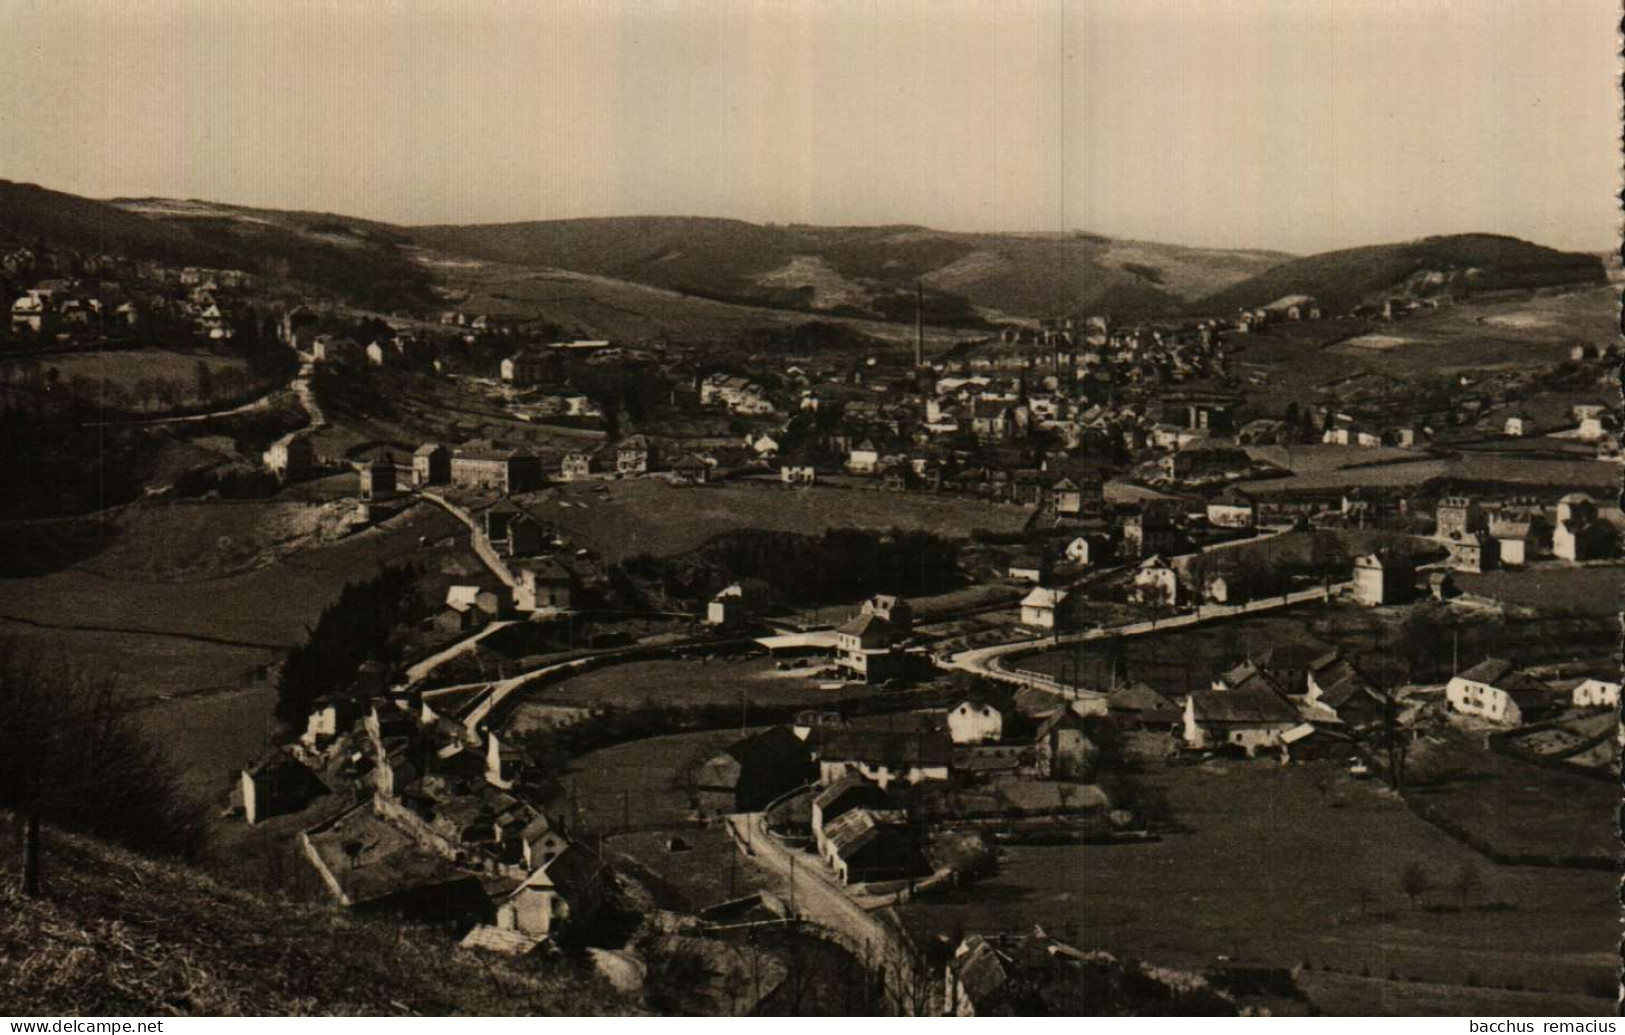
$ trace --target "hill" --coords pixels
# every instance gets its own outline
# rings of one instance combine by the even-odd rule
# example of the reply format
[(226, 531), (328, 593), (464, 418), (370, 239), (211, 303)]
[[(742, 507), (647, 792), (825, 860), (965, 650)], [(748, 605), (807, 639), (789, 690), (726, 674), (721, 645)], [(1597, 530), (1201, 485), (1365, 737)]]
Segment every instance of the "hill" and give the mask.
[(1259, 306), (1291, 294), (1311, 294), (1333, 313), (1345, 312), (1361, 304), (1379, 304), (1387, 297), (1420, 298), (1449, 294), (1459, 297), (1491, 291), (1605, 282), (1605, 264), (1595, 255), (1562, 252), (1511, 237), (1489, 234), (1467, 234), (1424, 238), (1416, 241), (1333, 251), (1288, 261), (1192, 302), (1188, 311), (1200, 315), (1227, 315), (1239, 309)]
[(630, 1012), (604, 983), (565, 964), (472, 955), (431, 933), (357, 921), (332, 909), (263, 899), (176, 864), (151, 861), (85, 837), (47, 830), (44, 897), (25, 899), (17, 890), (17, 842), (8, 817), (0, 816), (7, 833), (0, 843), (0, 1015), (293, 1015), (314, 1013), (356, 1015), (536, 1014), (581, 1015)]
[(1169, 314), (1186, 302), (1263, 271), (1288, 257), (1275, 252), (1206, 250), (1124, 241), (1088, 234), (984, 234), (944, 232), (916, 226), (836, 227), (755, 224), (731, 219), (673, 217), (614, 217), (483, 225), (415, 227), (408, 231), (420, 245), (481, 259), (596, 274), (725, 301), (850, 316), (912, 321), (916, 281), (925, 284), (927, 322), (944, 326), (1002, 315), (1033, 318), (1103, 312), (1126, 318)]
[(123, 199), (102, 202), (25, 183), (0, 180), (0, 248), (35, 247), (42, 242), (49, 251), (120, 255), (172, 264), (237, 269), (275, 279), (286, 279), (377, 307), (388, 308), (428, 299), (430, 277), (406, 252), (407, 238), (381, 225), (312, 213), (274, 213), (205, 203)]

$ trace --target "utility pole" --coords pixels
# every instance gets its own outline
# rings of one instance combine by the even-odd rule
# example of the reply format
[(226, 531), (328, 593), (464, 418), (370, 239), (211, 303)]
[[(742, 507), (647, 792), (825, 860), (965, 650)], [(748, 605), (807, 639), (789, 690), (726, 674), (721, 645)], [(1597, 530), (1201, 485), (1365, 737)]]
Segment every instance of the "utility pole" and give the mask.
[(796, 910), (796, 858), (794, 854), (790, 854), (790, 911), (792, 916), (797, 915)]

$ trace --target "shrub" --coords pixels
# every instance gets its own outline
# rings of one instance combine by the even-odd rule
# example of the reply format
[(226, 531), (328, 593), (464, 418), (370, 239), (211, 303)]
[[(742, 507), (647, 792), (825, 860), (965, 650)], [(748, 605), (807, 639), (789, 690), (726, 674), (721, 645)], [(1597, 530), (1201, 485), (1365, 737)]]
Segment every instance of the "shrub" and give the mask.
[(144, 853), (195, 858), (205, 845), (205, 806), (187, 794), (165, 754), (147, 738), (136, 716), (119, 702), (115, 678), (93, 673), (61, 657), (51, 657), (11, 644), (0, 643), (0, 713), (7, 717), (0, 725), (0, 806), (66, 828), (87, 832)]

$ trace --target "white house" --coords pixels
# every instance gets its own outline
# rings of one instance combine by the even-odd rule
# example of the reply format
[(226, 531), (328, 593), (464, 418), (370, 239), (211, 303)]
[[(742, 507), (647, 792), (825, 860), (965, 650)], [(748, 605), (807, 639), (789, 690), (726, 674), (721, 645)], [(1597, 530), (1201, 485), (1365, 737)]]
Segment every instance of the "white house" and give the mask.
[(1206, 508), (1207, 521), (1215, 527), (1230, 528), (1251, 528), (1255, 520), (1255, 507), (1250, 497), (1236, 489), (1227, 489), (1208, 501)]
[(1141, 563), (1135, 574), (1134, 581), (1135, 596), (1145, 603), (1169, 607), (1175, 607), (1180, 600), (1181, 588), (1177, 570), (1159, 555), (1153, 555)]
[(1621, 686), (1620, 682), (1609, 682), (1594, 678), (1589, 678), (1572, 688), (1572, 705), (1577, 708), (1604, 708), (1615, 709), (1619, 705)]
[(1235, 689), (1192, 692), (1186, 699), (1183, 721), (1183, 741), (1188, 748), (1202, 749), (1226, 745), (1240, 747), (1250, 756), (1259, 749), (1279, 746), (1283, 734), (1299, 725), (1302, 720), (1296, 707), (1279, 695), (1267, 689)]
[(947, 722), (951, 739), (954, 744), (972, 744), (996, 741), (1002, 737), (1004, 716), (999, 706), (981, 694), (973, 692), (948, 711)]
[(1074, 609), (1069, 602), (1074, 598), (1064, 589), (1045, 587), (1036, 587), (1021, 602), (1021, 625), (1031, 628), (1053, 631), (1059, 626), (1064, 626)]
[(1503, 659), (1487, 658), (1452, 678), (1446, 686), (1446, 700), (1451, 711), (1505, 726), (1518, 726), (1528, 721), (1550, 706), (1552, 694), (1546, 684), (1516, 669), (1512, 663)]
[(854, 473), (873, 473), (879, 466), (879, 452), (872, 442), (866, 440), (849, 451), (847, 463), (848, 469)]
[(1078, 536), (1067, 545), (1064, 551), (1064, 555), (1068, 561), (1081, 566), (1088, 566), (1091, 562), (1091, 547), (1088, 538), (1084, 536)]

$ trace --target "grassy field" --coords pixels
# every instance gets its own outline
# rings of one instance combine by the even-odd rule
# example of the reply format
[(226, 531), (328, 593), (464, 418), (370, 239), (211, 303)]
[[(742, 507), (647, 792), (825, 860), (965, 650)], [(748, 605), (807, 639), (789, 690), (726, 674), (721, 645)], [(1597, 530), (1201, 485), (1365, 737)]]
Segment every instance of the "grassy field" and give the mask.
[(711, 704), (826, 705), (866, 692), (860, 686), (842, 691), (820, 690), (818, 678), (808, 678), (806, 670), (777, 671), (773, 660), (761, 657), (724, 657), (705, 662), (697, 660), (652, 660), (603, 667), (547, 687), (543, 694), (546, 704), (585, 707), (680, 707)]
[(242, 686), (249, 671), (277, 661), (276, 651), (177, 639), (169, 635), (125, 632), (97, 632), (36, 627), (0, 619), (0, 637), (24, 650), (36, 650), (48, 656), (58, 653), (93, 664), (98, 671), (116, 674), (131, 700), (161, 698), (218, 688)]
[(1625, 568), (1614, 566), (1576, 568), (1562, 567), (1544, 567), (1532, 569), (1503, 569), (1484, 574), (1459, 573), (1455, 576), (1458, 585), (1463, 591), (1496, 599), (1505, 603), (1592, 615), (1614, 615), (1620, 611), (1622, 589), (1625, 585)]
[[(717, 903), (774, 887), (775, 879), (760, 868), (744, 860), (721, 824), (683, 829), (638, 832), (607, 837), (606, 850), (632, 860), (631, 876), (648, 888), (661, 908), (693, 913)], [(680, 839), (688, 849), (674, 852), (667, 847), (673, 838)]]
[[(999, 875), (948, 894), (919, 899), (900, 910), (918, 938), (949, 931), (1021, 931), (1036, 922), (1087, 947), (1107, 948), (1174, 965), (1204, 965), (1220, 954), (1286, 966), (1308, 961), (1317, 969), (1456, 985), (1517, 986), (1541, 992), (1537, 1012), (1575, 1012), (1578, 995), (1612, 987), (1617, 929), (1614, 878), (1608, 873), (1498, 866), (1431, 827), (1374, 784), (1354, 781), (1328, 763), (1282, 769), (1271, 763), (1226, 763), (1149, 771), (1142, 780), (1162, 842), (1128, 846), (1021, 847), (1005, 852)], [(1467, 864), (1481, 872), (1484, 888), (1463, 907), (1451, 891), (1431, 891), (1412, 909), (1400, 885), (1401, 870), (1410, 862), (1420, 863), (1443, 886)], [(1462, 988), (1459, 1013), (1478, 1008), (1472, 989)], [(1611, 1000), (1598, 999), (1587, 1013), (1611, 1010)]]
[(630, 829), (660, 829), (684, 827), (690, 820), (691, 809), (687, 793), (680, 781), (680, 774), (693, 762), (709, 757), (740, 738), (739, 729), (676, 734), (642, 739), (591, 752), (573, 760), (564, 779), (573, 794), (583, 826), (591, 832), (611, 835)]
[(1414, 801), (1436, 812), (1442, 820), (1508, 855), (1594, 856), (1604, 858), (1619, 854), (1619, 843), (1612, 829), (1620, 798), (1618, 785), (1508, 758), (1455, 735), (1440, 743), (1428, 739), (1419, 744), (1406, 764), (1418, 783), (1407, 793)]
[[(1378, 664), (1390, 648), (1383, 646), (1395, 624), (1410, 612), (1404, 609), (1367, 609), (1351, 605), (1304, 604), (1282, 611), (1125, 638), (1118, 643), (1068, 647), (1027, 656), (1008, 664), (1070, 681), (1076, 672), (1083, 686), (1108, 686), (1115, 656), (1118, 679), (1143, 680), (1168, 695), (1204, 688), (1226, 663), (1280, 644), (1305, 643), (1336, 646)], [(1552, 616), (1502, 623), (1465, 616), (1456, 624), (1462, 666), (1489, 655), (1508, 656), (1526, 664), (1570, 662), (1589, 657), (1607, 657), (1619, 642), (1617, 624), (1599, 617)], [(1415, 608), (1442, 610), (1443, 605), (1419, 604)], [(1441, 660), (1448, 675), (1448, 654)]]
[(142, 710), (142, 722), (151, 737), (167, 751), (181, 773), (186, 785), (193, 793), (212, 801), (223, 797), (235, 772), (255, 759), (271, 745), (275, 728), (273, 714), (275, 691), (269, 686), (175, 700)]
[(42, 367), (56, 367), (64, 380), (79, 376), (122, 382), (133, 382), (140, 379), (153, 379), (191, 382), (200, 359), (214, 372), (226, 369), (247, 369), (243, 360), (204, 353), (194, 353), (156, 349), (128, 350), (111, 350), (61, 353), (39, 358)]
[(677, 487), (657, 478), (608, 483), (607, 492), (595, 492), (585, 485), (569, 485), (525, 497), (533, 514), (560, 526), (576, 544), (588, 546), (611, 562), (641, 553), (668, 556), (691, 550), (720, 533), (739, 528), (756, 528), (816, 535), (831, 527), (852, 527), (881, 530), (893, 527), (928, 530), (953, 539), (967, 538), (973, 529), (1019, 530), (1029, 515), (1023, 508), (926, 494), (820, 488), (793, 490), (767, 486), (727, 485)]
[[(297, 552), (267, 567), (223, 578), (185, 582), (156, 582), (145, 575), (140, 542), (125, 542), (127, 566), (118, 572), (71, 569), (42, 577), (0, 580), (0, 615), (48, 625), (190, 636), (261, 648), (285, 648), (303, 640), (306, 626), (347, 582), (368, 577), (386, 562), (427, 558), (418, 545), (420, 535), (435, 540), (456, 532), (462, 526), (438, 508), (420, 506), (389, 522), (320, 548)], [(153, 542), (151, 549), (169, 555), (173, 545)]]

